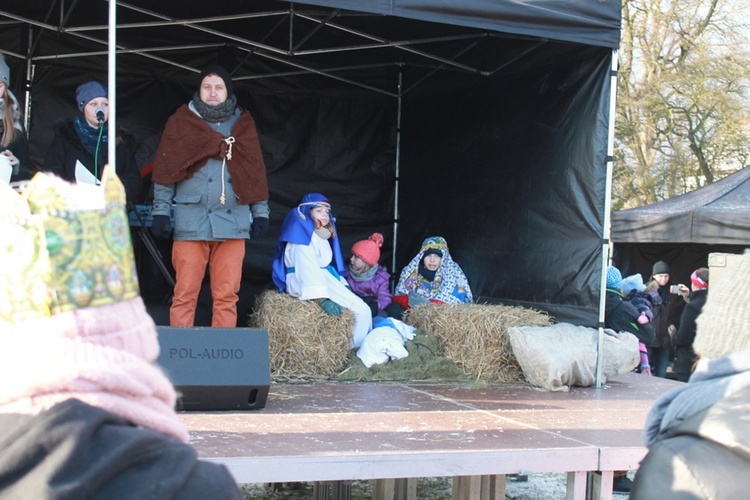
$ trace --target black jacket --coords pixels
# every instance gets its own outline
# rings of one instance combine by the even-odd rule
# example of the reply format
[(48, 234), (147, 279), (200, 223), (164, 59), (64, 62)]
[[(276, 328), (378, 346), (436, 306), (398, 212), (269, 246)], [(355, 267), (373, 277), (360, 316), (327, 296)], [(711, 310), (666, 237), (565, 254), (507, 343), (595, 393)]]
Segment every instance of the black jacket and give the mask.
[(653, 342), (654, 336), (654, 328), (649, 324), (642, 325), (637, 322), (639, 313), (636, 307), (628, 301), (624, 300), (621, 293), (612, 289), (606, 289), (605, 317), (605, 327), (613, 330), (617, 332), (629, 332), (636, 336), (638, 340), (646, 344)]
[(680, 326), (673, 336), (673, 343), (675, 347), (675, 358), (673, 367), (678, 380), (683, 381), (687, 381), (692, 373), (694, 364), (697, 358), (692, 346), (696, 335), (696, 320), (705, 304), (707, 297), (708, 290), (696, 290), (691, 292), (690, 301), (684, 308), (680, 321)]
[(653, 307), (653, 318), (651, 322), (655, 331), (655, 340), (648, 346), (656, 348), (670, 348), (672, 345), (671, 337), (668, 331), (668, 326), (673, 325), (679, 328), (680, 320), (680, 316), (684, 307), (684, 300), (678, 295), (669, 292), (671, 282), (657, 289), (662, 302), (661, 304)]
[(34, 172), (29, 162), (29, 149), (28, 142), (25, 131), (11, 141), (7, 147), (0, 146), (0, 152), (7, 150), (10, 150), (19, 161), (18, 173), (11, 176), (10, 182), (30, 179)]
[(243, 499), (237, 484), (223, 465), (199, 461), (193, 448), (177, 439), (149, 429), (134, 426), (118, 416), (71, 398), (38, 415), (0, 414), (0, 498), (20, 499), (189, 499)]
[[(96, 170), (94, 158), (84, 147), (75, 130), (74, 120), (62, 120), (56, 122), (54, 126), (55, 135), (46, 155), (41, 169), (72, 182), (76, 181), (75, 171), (77, 162), (81, 162), (93, 175), (97, 169), (97, 178), (101, 179), (103, 168), (107, 161), (107, 145), (103, 143), (100, 153), (100, 159)], [(138, 200), (143, 185), (133, 153), (125, 144), (119, 144), (116, 148), (116, 172), (124, 186), (127, 199), (134, 202)]]

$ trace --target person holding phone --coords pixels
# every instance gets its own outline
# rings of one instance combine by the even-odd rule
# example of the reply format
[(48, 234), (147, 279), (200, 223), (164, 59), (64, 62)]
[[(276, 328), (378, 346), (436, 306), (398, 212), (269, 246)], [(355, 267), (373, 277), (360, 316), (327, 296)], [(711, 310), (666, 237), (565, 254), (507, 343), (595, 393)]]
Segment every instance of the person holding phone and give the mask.
[[(671, 282), (670, 267), (668, 263), (660, 260), (654, 263), (652, 267), (651, 278), (647, 284), (648, 289), (655, 288), (661, 300), (660, 304), (653, 306), (653, 317), (651, 322), (655, 332), (654, 340), (647, 344), (649, 360), (651, 364), (652, 375), (665, 378), (671, 361), (673, 347), (671, 337), (678, 327), (680, 322), (680, 318), (685, 302), (681, 300), (671, 291), (675, 285)], [(685, 293), (689, 294), (689, 290), (685, 286)]]

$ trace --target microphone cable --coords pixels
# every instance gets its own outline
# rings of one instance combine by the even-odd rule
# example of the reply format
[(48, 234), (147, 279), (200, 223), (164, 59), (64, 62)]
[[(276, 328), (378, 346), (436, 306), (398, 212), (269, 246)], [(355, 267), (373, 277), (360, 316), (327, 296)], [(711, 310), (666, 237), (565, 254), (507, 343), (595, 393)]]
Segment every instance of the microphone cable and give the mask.
[(94, 172), (95, 178), (97, 182), (99, 181), (98, 172), (98, 165), (99, 157), (100, 145), (102, 141), (103, 133), (104, 128), (100, 122), (99, 133), (96, 146), (95, 153), (95, 168)]

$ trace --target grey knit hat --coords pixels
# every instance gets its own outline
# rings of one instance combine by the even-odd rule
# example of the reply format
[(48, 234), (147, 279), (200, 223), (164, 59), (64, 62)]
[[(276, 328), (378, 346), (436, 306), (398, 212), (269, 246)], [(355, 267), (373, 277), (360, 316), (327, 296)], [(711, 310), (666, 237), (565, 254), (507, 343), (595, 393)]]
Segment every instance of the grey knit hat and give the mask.
[(0, 54), (0, 82), (4, 83), (8, 88), (10, 84), (10, 68), (6, 62), (3, 54)]
[(696, 321), (697, 329), (695, 340), (693, 346), (696, 353), (705, 358), (714, 358), (741, 351), (750, 349), (750, 308), (748, 304), (750, 300), (750, 251), (746, 251), (741, 257), (731, 262), (727, 267), (721, 279), (716, 283), (712, 283), (706, 302)]
[(82, 111), (88, 102), (98, 97), (108, 98), (108, 94), (106, 86), (100, 82), (96, 81), (89, 81), (78, 86), (76, 90), (76, 102), (79, 110)]
[(670, 273), (670, 269), (669, 265), (665, 262), (660, 260), (656, 262), (653, 266), (652, 271), (652, 277), (653, 275), (662, 274), (668, 274)]

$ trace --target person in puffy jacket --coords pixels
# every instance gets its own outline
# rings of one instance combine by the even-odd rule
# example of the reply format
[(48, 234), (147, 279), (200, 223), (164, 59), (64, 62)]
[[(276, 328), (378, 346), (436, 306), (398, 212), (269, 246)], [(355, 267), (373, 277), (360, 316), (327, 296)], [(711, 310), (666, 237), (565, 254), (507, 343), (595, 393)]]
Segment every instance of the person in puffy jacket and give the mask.
[(373, 317), (383, 312), (393, 299), (390, 290), (390, 275), (383, 266), (379, 264), (380, 252), (384, 239), (382, 234), (374, 233), (367, 239), (356, 242), (351, 249), (351, 257), (345, 273), (345, 277), (352, 291), (363, 299), (370, 307)]

